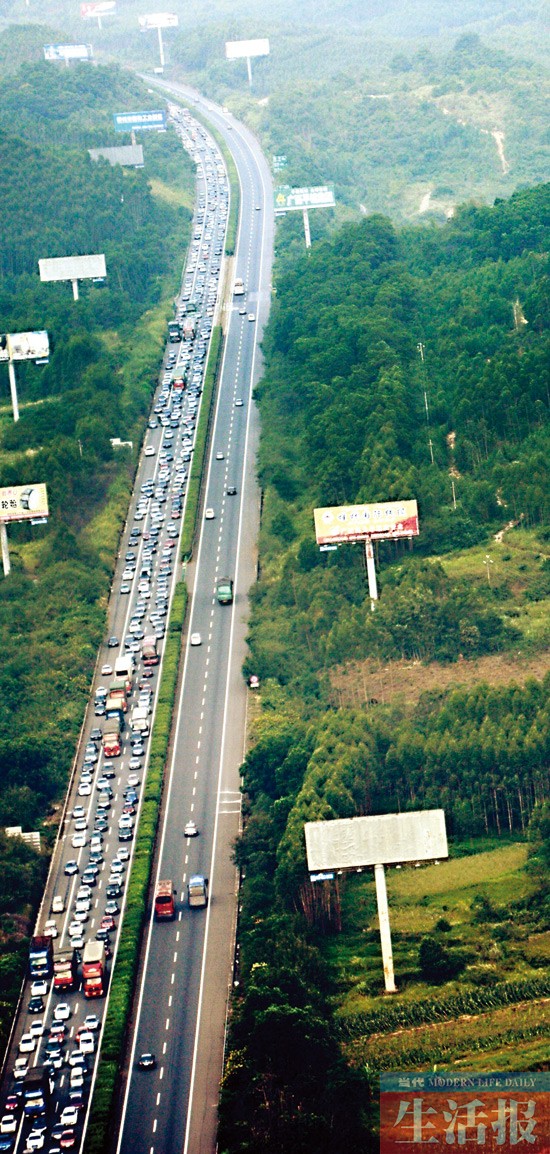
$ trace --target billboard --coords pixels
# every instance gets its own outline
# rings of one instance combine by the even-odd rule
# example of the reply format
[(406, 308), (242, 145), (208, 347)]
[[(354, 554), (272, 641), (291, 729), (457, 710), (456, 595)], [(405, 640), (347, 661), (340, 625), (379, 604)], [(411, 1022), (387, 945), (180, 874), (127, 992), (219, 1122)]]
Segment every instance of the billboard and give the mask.
[(153, 130), (166, 131), (166, 114), (164, 110), (156, 110), (154, 111), (146, 111), (131, 113), (126, 113), (114, 114), (113, 118), (115, 130), (128, 132), (132, 131)]
[(255, 56), (269, 55), (270, 50), (268, 38), (242, 41), (226, 42), (225, 46), (226, 58), (228, 59), (249, 58)]
[(49, 359), (49, 340), (47, 330), (14, 333), (0, 334), (0, 361), (6, 362), (10, 361), (31, 360), (39, 361)]
[(162, 28), (178, 27), (178, 16), (174, 13), (155, 13), (138, 17), (139, 24), (142, 30), (146, 30)]
[(99, 18), (106, 15), (114, 14), (116, 7), (115, 0), (102, 0), (102, 2), (92, 3), (82, 3), (80, 11), (82, 19), (95, 18)]
[(288, 186), (280, 186), (274, 190), (274, 207), (276, 212), (282, 212), (315, 208), (330, 208), (335, 207), (334, 191), (332, 186), (319, 186), (296, 188), (292, 188)]
[(93, 57), (93, 50), (91, 45), (83, 44), (61, 45), (63, 44), (51, 44), (44, 46), (44, 57), (46, 61), (67, 61), (71, 59), (78, 60), (91, 60)]
[(417, 500), (407, 500), (399, 502), (320, 508), (314, 510), (316, 539), (318, 545), (335, 544), (373, 539), (413, 537), (419, 534)]
[(104, 278), (106, 274), (105, 254), (93, 254), (89, 255), (39, 259), (39, 267), (40, 279), (44, 282), (72, 280), (97, 277)]
[(0, 488), (0, 522), (16, 522), (49, 516), (48, 504), (47, 489), (45, 484), (30, 485)]
[(448, 857), (448, 851), (444, 810), (438, 809), (406, 813), (332, 820), (305, 823), (305, 835), (308, 869), (314, 872), (338, 869), (354, 869), (381, 864), (424, 861)]

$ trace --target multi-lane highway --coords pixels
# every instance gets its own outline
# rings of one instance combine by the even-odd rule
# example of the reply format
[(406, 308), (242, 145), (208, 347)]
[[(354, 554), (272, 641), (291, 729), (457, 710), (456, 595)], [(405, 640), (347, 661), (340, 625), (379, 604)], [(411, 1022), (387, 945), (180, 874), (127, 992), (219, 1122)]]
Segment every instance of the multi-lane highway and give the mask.
[[(208, 107), (230, 143), (241, 181), (241, 216), (233, 274), (245, 281), (245, 297), (229, 297), (225, 348), (206, 483), (205, 505), (215, 516), (203, 521), (196, 561), (187, 574), (192, 588), (188, 636), (199, 632), (202, 644), (186, 648), (157, 877), (172, 879), (179, 895), (176, 921), (160, 925), (151, 920), (118, 1150), (130, 1154), (214, 1150), (217, 1098), (222, 1065), (226, 1007), (232, 972), (236, 887), (236, 873), (230, 857), (240, 818), (239, 768), (243, 757), (247, 696), (241, 670), (244, 654), (248, 590), (254, 578), (258, 503), (254, 477), (257, 424), (251, 393), (259, 374), (258, 340), (268, 310), (272, 244), (271, 182), (259, 147), (236, 122), (229, 130), (227, 116)], [(207, 910), (188, 910), (185, 903), (186, 883), (194, 872), (209, 877), (210, 899)], [(218, 604), (215, 584), (222, 575), (234, 580), (234, 604)], [(150, 1050), (157, 1058), (157, 1069), (146, 1073), (136, 1069), (136, 1056)], [(201, 830), (198, 839), (185, 839), (182, 828), (191, 817)]]
[[(234, 269), (224, 265), (223, 248), (228, 209), (228, 184), (222, 158), (211, 135), (176, 105), (171, 110), (183, 143), (197, 162), (197, 204), (191, 248), (182, 281), (179, 314), (195, 305), (196, 333), (192, 339), (168, 345), (115, 576), (109, 614), (109, 635), (117, 641), (100, 652), (94, 688), (36, 932), (51, 924), (55, 948), (75, 946), (81, 959), (86, 942), (104, 935), (108, 953), (115, 953), (143, 778), (147, 771), (149, 738), (138, 743), (128, 724), (122, 735), (121, 754), (111, 763), (104, 758), (99, 734), (104, 722), (103, 704), (115, 659), (122, 652), (133, 652), (136, 663), (129, 706), (143, 705), (154, 717), (160, 666), (143, 667), (142, 635), (155, 632), (162, 657), (164, 627), (176, 581), (182, 577), (178, 556), (179, 531), (212, 321), (223, 315), (226, 340), (205, 488), (204, 514), (196, 558), (188, 568), (190, 608), (171, 762), (169, 766), (157, 876), (172, 879), (177, 892), (177, 920), (167, 924), (150, 923), (118, 1147), (127, 1151), (213, 1150), (227, 1001), (231, 981), (237, 882), (230, 855), (240, 820), (239, 768), (243, 753), (247, 698), (241, 670), (245, 649), (247, 591), (254, 578), (258, 504), (254, 478), (257, 422), (251, 394), (259, 373), (258, 340), (268, 311), (272, 236), (270, 177), (254, 138), (219, 110), (208, 109), (230, 141), (241, 181), (241, 213)], [(59, 997), (50, 978), (29, 1008), (32, 991), (27, 983), (11, 1042), (0, 1095), (3, 1123), (7, 1096), (24, 1084), (21, 1067), (49, 1067), (53, 1080), (52, 1106), (45, 1119), (24, 1119), (20, 1100), (10, 1099), (16, 1128), (0, 1127), (0, 1148), (16, 1150), (78, 1148), (84, 1138), (105, 1000), (86, 1001), (79, 986)], [(210, 900), (207, 910), (187, 909), (186, 884), (193, 871), (209, 876)], [(95, 1014), (93, 1049), (87, 1049), (82, 1087), (71, 1086), (72, 1065), (79, 1066), (80, 1031), (88, 1014)], [(217, 579), (228, 574), (234, 581), (234, 602), (220, 606), (215, 595)], [(136, 1057), (146, 1049), (155, 1053), (155, 1069), (138, 1071)], [(245, 281), (245, 296), (233, 297), (230, 286), (237, 275)], [(187, 820), (194, 819), (200, 833), (192, 841), (182, 833)], [(171, 383), (185, 372), (188, 386), (183, 394)], [(229, 290), (224, 303), (219, 291), (227, 272)]]

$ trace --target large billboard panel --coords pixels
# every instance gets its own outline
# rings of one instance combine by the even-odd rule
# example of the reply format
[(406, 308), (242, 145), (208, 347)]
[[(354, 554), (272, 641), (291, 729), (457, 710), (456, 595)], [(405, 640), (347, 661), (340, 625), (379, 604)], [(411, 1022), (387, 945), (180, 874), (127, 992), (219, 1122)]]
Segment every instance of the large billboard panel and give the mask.
[(154, 13), (141, 16), (138, 17), (139, 26), (144, 30), (174, 27), (178, 27), (178, 16), (174, 13)]
[(242, 41), (226, 42), (225, 46), (226, 56), (227, 59), (249, 58), (255, 56), (269, 55), (270, 49), (268, 39), (256, 39)]
[(146, 111), (114, 114), (113, 118), (116, 131), (120, 131), (129, 132), (134, 131), (153, 130), (166, 131), (166, 114), (164, 110), (155, 110), (153, 111)]
[(38, 484), (0, 488), (0, 522), (14, 522), (49, 516), (47, 489), (45, 484)]
[(72, 44), (68, 45), (58, 44), (52, 44), (44, 46), (44, 56), (46, 61), (66, 61), (71, 59), (78, 60), (91, 60), (93, 57), (93, 50), (91, 45), (87, 44)]
[(275, 212), (282, 212), (315, 208), (335, 208), (335, 200), (333, 187), (328, 185), (311, 187), (293, 188), (289, 186), (279, 186), (274, 191), (274, 206)]
[(0, 334), (0, 362), (27, 360), (47, 360), (49, 356), (49, 340), (47, 331), (29, 331), (17, 333)]
[(308, 868), (310, 872), (314, 872), (338, 869), (354, 869), (381, 864), (392, 864), (440, 859), (448, 857), (448, 850), (444, 810), (438, 809), (406, 813), (332, 820), (305, 823), (305, 834)]
[(82, 19), (94, 18), (98, 19), (106, 15), (115, 14), (116, 6), (115, 0), (101, 0), (101, 2), (93, 3), (82, 3), (80, 11)]
[(368, 538), (374, 539), (411, 537), (419, 534), (418, 511), (416, 499), (382, 504), (343, 506), (314, 509), (316, 540), (319, 545), (344, 543), (364, 540)]
[(106, 275), (106, 266), (104, 254), (90, 254), (88, 255), (39, 259), (39, 268), (40, 278), (43, 282), (73, 280), (99, 277), (103, 279)]

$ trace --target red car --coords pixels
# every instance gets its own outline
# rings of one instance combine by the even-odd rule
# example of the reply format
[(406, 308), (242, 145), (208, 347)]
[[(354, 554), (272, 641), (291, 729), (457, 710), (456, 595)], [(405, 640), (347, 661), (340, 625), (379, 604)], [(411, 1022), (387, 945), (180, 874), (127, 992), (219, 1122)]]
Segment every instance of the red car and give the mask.
[(116, 923), (114, 919), (111, 915), (106, 915), (101, 919), (100, 928), (109, 931), (116, 929)]
[(68, 1128), (62, 1132), (59, 1138), (59, 1144), (62, 1149), (70, 1149), (74, 1147), (76, 1143), (76, 1136), (75, 1132), (72, 1128)]

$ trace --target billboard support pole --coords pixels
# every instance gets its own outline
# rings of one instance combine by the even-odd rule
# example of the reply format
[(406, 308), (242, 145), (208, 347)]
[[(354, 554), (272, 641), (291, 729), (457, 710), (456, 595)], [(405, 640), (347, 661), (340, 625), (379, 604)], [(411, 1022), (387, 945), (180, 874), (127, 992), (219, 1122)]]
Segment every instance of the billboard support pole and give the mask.
[(79, 301), (79, 296), (78, 279), (73, 277), (72, 282), (73, 295), (74, 301)]
[(393, 959), (387, 895), (384, 866), (383, 864), (376, 864), (374, 868), (379, 924), (385, 985), (386, 993), (397, 993), (394, 976)]
[(19, 421), (19, 412), (17, 392), (15, 370), (15, 369), (12, 359), (8, 363), (9, 378), (14, 422)]
[(252, 88), (252, 78), (251, 61), (251, 57), (247, 55), (246, 59), (247, 63), (247, 71), (248, 75), (249, 87)]
[(308, 212), (307, 208), (303, 208), (303, 215), (305, 238), (306, 248), (311, 248), (311, 242), (310, 225)]
[(160, 60), (160, 64), (164, 69), (165, 62), (163, 44), (162, 35), (162, 31), (160, 25), (158, 27), (158, 36), (159, 48)]
[(0, 539), (4, 574), (5, 578), (9, 575), (11, 568), (9, 553), (9, 549), (6, 524), (3, 520), (0, 524)]
[(365, 555), (369, 589), (369, 593), (371, 601), (371, 610), (374, 611), (374, 603), (378, 598), (376, 574), (374, 554), (372, 542), (372, 538), (368, 535), (365, 540)]

